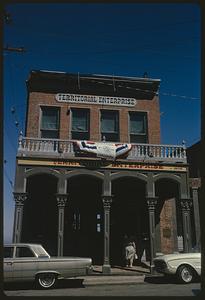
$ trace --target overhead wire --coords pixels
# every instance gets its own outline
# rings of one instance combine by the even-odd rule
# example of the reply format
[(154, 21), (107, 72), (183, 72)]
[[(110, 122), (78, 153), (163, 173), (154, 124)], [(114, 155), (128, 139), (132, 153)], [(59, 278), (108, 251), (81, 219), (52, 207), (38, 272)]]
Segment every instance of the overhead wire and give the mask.
[[(174, 27), (185, 24), (195, 23), (199, 23), (201, 21), (197, 19), (193, 19), (193, 20), (180, 21), (178, 22), (165, 24), (165, 26), (162, 26), (162, 24), (157, 25), (153, 23), (151, 28), (150, 25), (147, 29), (143, 23), (143, 26), (133, 26), (129, 28), (124, 27), (120, 28), (120, 32), (114, 31), (114, 36), (119, 35), (121, 38), (122, 34), (122, 33), (133, 32), (138, 31), (143, 29), (144, 30), (155, 31), (155, 30), (159, 31), (170, 30), (175, 30), (175, 28), (168, 28), (170, 27)], [(68, 33), (63, 33), (62, 30), (59, 32), (53, 32), (48, 34), (48, 33), (45, 34), (41, 31), (31, 31), (31, 27), (29, 23), (26, 27), (24, 22), (23, 24), (18, 23), (12, 28), (18, 31), (18, 29), (21, 30), (27, 31), (30, 37), (32, 33), (33, 34), (36, 34), (39, 38), (39, 34), (40, 35), (51, 37), (63, 37), (67, 38), (70, 37), (74, 37), (78, 38), (81, 36), (85, 37), (85, 35), (83, 31), (82, 30), (76, 33), (71, 32), (67, 34)], [(109, 30), (105, 35), (105, 31), (100, 31), (96, 32), (90, 31), (90, 33), (92, 36), (102, 37), (102, 35), (104, 40), (107, 37), (111, 37), (113, 40), (113, 35)], [(87, 34), (89, 34), (89, 32), (87, 32), (86, 37), (87, 39)]]
[[(174, 26), (178, 26), (180, 24), (193, 23), (197, 23), (200, 21), (196, 19), (195, 20), (183, 21), (176, 22), (174, 23), (166, 24), (166, 26), (157, 25), (157, 26), (154, 25), (150, 28), (149, 26), (149, 32), (156, 29), (161, 30), (171, 30), (167, 27), (171, 26), (174, 27)], [(137, 45), (136, 48), (132, 49), (119, 49), (119, 46), (115, 49), (111, 49), (109, 50), (89, 52), (88, 54), (97, 54), (118, 52), (133, 51), (138, 51), (139, 49), (139, 45)], [(144, 26), (134, 27), (130, 28), (129, 30), (125, 29), (125, 32), (129, 31), (135, 31), (141, 29), (145, 29), (147, 28), (143, 25)], [(76, 55), (80, 54), (81, 56), (81, 52), (74, 51), (74, 52), (70, 51), (64, 52), (63, 53), (61, 49), (61, 55), (64, 54), (70, 54)], [(61, 32), (58, 34), (54, 34), (54, 36), (59, 37), (64, 37), (66, 38), (71, 36), (67, 34)], [(105, 40), (106, 36), (107, 36), (104, 30), (103, 33), (96, 33), (98, 38), (100, 35), (100, 39), (101, 39)], [(87, 34), (85, 37), (84, 33), (77, 32), (79, 33), (74, 32), (76, 33), (71, 35), (72, 38), (72, 35), (77, 39), (78, 39), (80, 35), (83, 35), (87, 40)], [(29, 26), (25, 26), (25, 23), (24, 25), (24, 29), (28, 30), (29, 27), (29, 29), (28, 33), (30, 37), (32, 33)], [(53, 53), (48, 51), (48, 48), (46, 48), (46, 55), (51, 54), (49, 55), (56, 54), (55, 50)], [(115, 31), (113, 35), (111, 34), (112, 39), (111, 40), (113, 45), (113, 36), (115, 37), (116, 36), (117, 38), (117, 31)], [(185, 39), (179, 38), (181, 39), (177, 41), (177, 43), (182, 43), (183, 41), (187, 41), (186, 37)], [(150, 50), (150, 46), (153, 47), (153, 42), (151, 45), (150, 42), (147, 46), (149, 51), (153, 51), (154, 50)], [(122, 38), (122, 30), (124, 29), (123, 27), (120, 31), (120, 38)], [(51, 34), (45, 34), (44, 36), (50, 37), (53, 35)], [(168, 42), (167, 45), (172, 45), (173, 47), (173, 42)], [(147, 45), (142, 45), (143, 49), (144, 50), (146, 46)], [(38, 50), (43, 51), (39, 48), (39, 42), (38, 45)], [(93, 34), (96, 34), (92, 32), (92, 41), (93, 39)], [(37, 33), (39, 39), (39, 30)], [(163, 43), (163, 47), (165, 45), (164, 41)], [(194, 37), (195, 40), (198, 37)], [(188, 42), (191, 39), (189, 38)], [(140, 39), (141, 43), (142, 39)], [(40, 55), (42, 55), (42, 51), (41, 53)], [(110, 36), (110, 31), (109, 34)], [(191, 40), (193, 39), (192, 37)], [(159, 52), (162, 53), (164, 52)], [(168, 53), (163, 53), (166, 54)], [(193, 57), (188, 57), (191, 58)], [(175, 44), (176, 45), (176, 41)]]
[[(180, 95), (173, 93), (160, 92), (160, 95), (175, 97), (183, 98), (186, 99), (197, 100), (201, 99), (199, 97), (195, 97), (184, 95)], [(128, 89), (140, 91), (144, 92), (153, 93), (153, 91), (143, 89), (139, 89), (131, 87), (128, 86), (128, 87), (123, 86), (119, 85), (117, 87), (127, 88)], [(22, 107), (26, 107), (26, 104), (21, 104), (23, 105), (16, 105), (16, 107), (18, 106)], [(106, 84), (103, 82), (98, 82), (98, 83), (102, 84)], [(21, 118), (21, 123), (23, 124), (23, 120)], [(84, 78), (83, 76), (77, 75), (81, 77), (80, 78)], [(12, 63), (10, 60), (10, 65), (11, 67)], [(15, 122), (17, 122), (19, 121), (15, 119)], [(121, 79), (117, 79), (118, 82)], [(108, 85), (113, 85), (111, 84), (110, 84)], [(78, 80), (79, 83), (79, 78)], [(23, 129), (23, 125), (22, 126)]]
[[(152, 90), (142, 89), (132, 87), (128, 86), (117, 85), (117, 83), (118, 79), (116, 77), (115, 82), (115, 89), (120, 88), (118, 87), (123, 88), (133, 90), (149, 93), (153, 94), (154, 93), (156, 95), (160, 94), (161, 95), (175, 97), (179, 97), (179, 98), (195, 100), (200, 100), (200, 98), (198, 97), (192, 97), (184, 95), (180, 95), (171, 93), (160, 92), (156, 91), (156, 92)], [(106, 83), (102, 81), (97, 81), (97, 83), (111, 86), (112, 85), (114, 84), (112, 83)], [(81, 76), (81, 78), (88, 78), (90, 77), (85, 77)]]
[[(201, 98), (196, 97), (192, 97), (185, 95), (179, 95), (172, 93), (170, 93), (160, 92), (160, 95), (175, 97), (186, 99), (188, 99), (197, 100)], [(140, 49), (118, 49), (120, 48), (113, 50), (98, 51), (92, 52), (92, 54), (95, 53), (95, 54), (99, 53), (110, 53), (118, 51), (122, 51), (120, 52), (133, 50), (135, 51)], [(13, 101), (15, 100), (14, 91), (14, 82), (12, 76), (12, 63), (9, 55), (10, 71), (11, 83), (13, 84), (12, 93)], [(128, 86), (126, 87), (119, 85), (116, 87), (118, 88), (120, 87), (138, 91), (148, 92), (149, 93), (153, 93), (153, 91), (140, 89), (135, 88)], [(18, 123), (18, 121), (16, 115), (17, 114), (13, 114), (15, 118), (14, 119), (16, 126)], [(192, 20), (188, 22), (189, 23), (194, 22), (198, 22), (198, 20)], [(186, 21), (184, 22), (178, 22), (179, 25), (180, 24), (187, 23)], [(174, 23), (168, 25), (175, 26), (178, 23), (173, 24)], [(22, 127), (23, 129), (23, 121), (21, 118)], [(98, 82), (98, 83), (102, 84), (106, 84), (103, 82)], [(73, 54), (80, 54), (75, 51)], [(72, 52), (67, 52), (67, 54), (72, 54)], [(145, 49), (146, 52), (146, 50), (150, 51), (150, 47), (149, 49)], [(137, 28), (132, 29), (135, 30), (137, 30)], [(196, 37), (195, 37), (191, 39), (196, 39)], [(150, 44), (147, 44), (147, 46), (150, 46)], [(144, 45), (140, 46), (144, 48)], [(156, 29), (157, 29), (157, 27), (153, 28)], [(66, 36), (68, 35), (62, 34)], [(109, 84), (107, 85), (111, 85), (113, 84)], [(178, 41), (181, 42), (181, 41), (182, 40)], [(152, 50), (151, 50), (152, 52), (154, 51)]]
[[(118, 53), (127, 53), (136, 52), (147, 51), (150, 53), (157, 54), (161, 54), (171, 56), (175, 56), (179, 57), (179, 54), (175, 54), (174, 51), (169, 52), (165, 51), (157, 50), (153, 50), (153, 45), (152, 43), (148, 43), (146, 44), (139, 45), (124, 48), (124, 49), (120, 47), (119, 46), (114, 49), (96, 50), (95, 51), (89, 50), (86, 52), (84, 47), (83, 51), (72, 51), (68, 50), (68, 51), (60, 49), (60, 51), (53, 50), (49, 49), (50, 50), (46, 49), (46, 55), (94, 55)], [(37, 49), (29, 49), (29, 46), (28, 48), (29, 54), (36, 56), (43, 55), (43, 51), (41, 50), (45, 50), (44, 46), (42, 49), (38, 47)], [(163, 43), (163, 47), (165, 46), (172, 47), (178, 45), (182, 42), (182, 39), (174, 43), (172, 42)], [(184, 58), (193, 59), (198, 59), (199, 57), (200, 56), (196, 57), (191, 56), (183, 55), (180, 54), (180, 57)], [(199, 38), (195, 37), (191, 40), (199, 40), (197, 39)], [(35, 51), (38, 49), (39, 53)]]

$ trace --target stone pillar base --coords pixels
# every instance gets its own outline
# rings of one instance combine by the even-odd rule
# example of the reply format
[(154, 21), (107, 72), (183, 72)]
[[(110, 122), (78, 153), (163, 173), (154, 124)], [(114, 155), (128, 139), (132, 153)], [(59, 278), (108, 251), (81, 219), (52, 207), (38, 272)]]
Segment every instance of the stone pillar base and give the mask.
[(105, 274), (111, 274), (111, 266), (109, 265), (103, 265), (102, 268), (102, 273)]
[(154, 265), (151, 265), (150, 268), (150, 273), (153, 275), (155, 275), (160, 274), (154, 269)]

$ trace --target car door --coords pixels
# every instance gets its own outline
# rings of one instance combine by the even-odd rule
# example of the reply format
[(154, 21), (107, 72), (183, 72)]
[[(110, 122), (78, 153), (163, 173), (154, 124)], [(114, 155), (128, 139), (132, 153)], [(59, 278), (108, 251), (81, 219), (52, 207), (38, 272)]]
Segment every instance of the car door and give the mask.
[(36, 272), (37, 268), (37, 262), (38, 258), (37, 258), (32, 250), (27, 246), (17, 246), (16, 249), (15, 253), (15, 257), (13, 260), (13, 279), (16, 281), (29, 281), (34, 279), (35, 277)]
[(193, 257), (190, 261), (190, 262), (200, 276), (201, 272), (201, 254), (198, 255)]
[(13, 261), (14, 251), (14, 247), (12, 246), (4, 246), (4, 279), (5, 283), (7, 281), (9, 282), (13, 280)]

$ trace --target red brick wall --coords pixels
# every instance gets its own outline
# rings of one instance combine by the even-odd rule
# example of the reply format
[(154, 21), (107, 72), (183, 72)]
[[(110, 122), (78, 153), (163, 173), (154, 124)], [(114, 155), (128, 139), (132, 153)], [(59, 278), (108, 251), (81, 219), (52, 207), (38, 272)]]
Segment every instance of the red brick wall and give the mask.
[(175, 198), (171, 198), (173, 199), (169, 199), (165, 200), (160, 214), (160, 225), (161, 245), (161, 252), (165, 254), (173, 253), (173, 252), (177, 250), (177, 246), (176, 233), (177, 230), (176, 225), (177, 227), (176, 220), (176, 213)]
[(60, 139), (67, 139), (71, 138), (69, 125), (70, 125), (70, 116), (71, 114), (67, 112), (69, 108), (90, 108), (90, 139), (95, 141), (100, 140), (100, 130), (99, 126), (100, 114), (100, 109), (118, 110), (120, 119), (119, 123), (120, 131), (120, 142), (129, 142), (128, 123), (128, 111), (140, 111), (147, 112), (148, 122), (148, 143), (159, 144), (160, 142), (160, 123), (159, 100), (156, 95), (152, 100), (137, 100), (135, 107), (125, 107), (105, 105), (95, 105), (60, 103), (55, 100), (55, 94), (51, 94), (39, 92), (31, 92), (29, 96), (28, 116), (26, 133), (27, 137), (39, 137), (40, 120), (39, 116), (40, 112), (40, 105), (52, 105), (60, 108), (61, 113), (60, 116)]

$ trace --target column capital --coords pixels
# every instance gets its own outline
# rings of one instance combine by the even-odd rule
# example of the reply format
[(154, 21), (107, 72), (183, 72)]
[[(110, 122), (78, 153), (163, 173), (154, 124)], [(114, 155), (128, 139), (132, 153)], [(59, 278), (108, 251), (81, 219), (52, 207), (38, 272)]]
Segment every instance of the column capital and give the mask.
[(112, 201), (112, 197), (114, 196), (110, 195), (102, 195), (102, 199), (104, 207), (105, 208), (110, 208)]
[(67, 201), (68, 195), (69, 194), (56, 194), (57, 202), (58, 207), (65, 207)]
[(192, 199), (191, 198), (187, 198), (185, 199), (180, 199), (180, 203), (181, 203), (182, 210), (189, 211), (192, 205)]
[(201, 186), (201, 178), (190, 178), (189, 181), (190, 187), (193, 189), (199, 189)]
[(14, 200), (16, 204), (16, 205), (21, 206), (23, 206), (25, 201), (26, 199), (27, 201), (28, 194), (26, 193), (21, 193), (15, 192), (13, 193), (14, 197)]
[(153, 210), (154, 210), (157, 204), (158, 197), (146, 197), (148, 208), (148, 209)]

